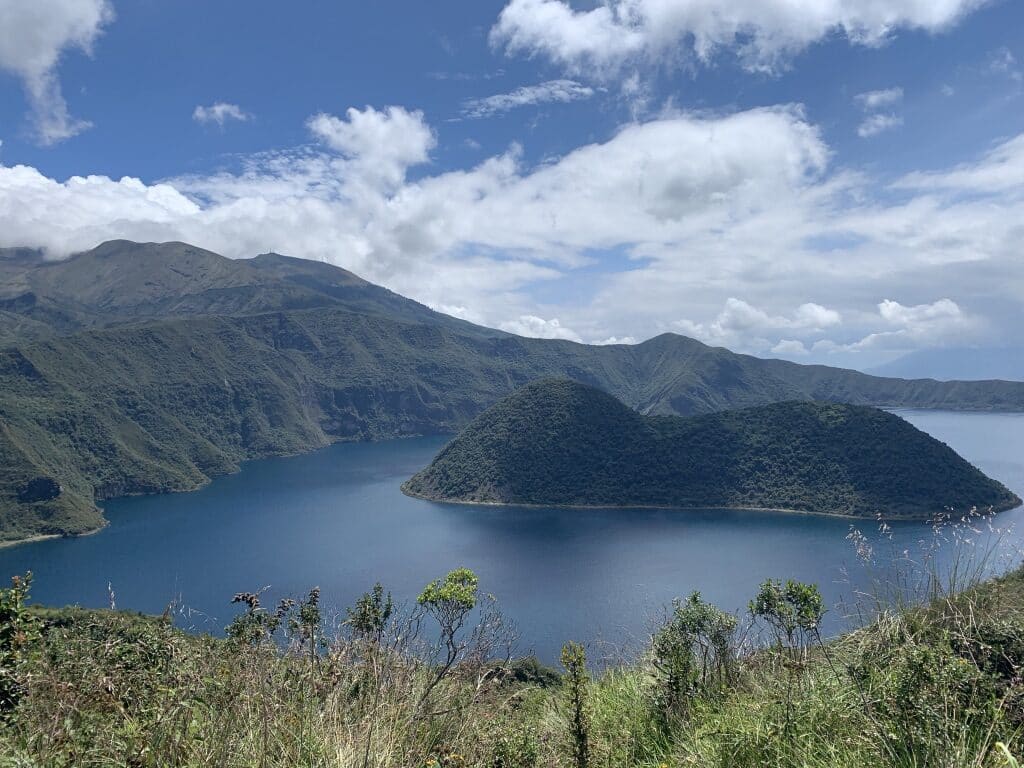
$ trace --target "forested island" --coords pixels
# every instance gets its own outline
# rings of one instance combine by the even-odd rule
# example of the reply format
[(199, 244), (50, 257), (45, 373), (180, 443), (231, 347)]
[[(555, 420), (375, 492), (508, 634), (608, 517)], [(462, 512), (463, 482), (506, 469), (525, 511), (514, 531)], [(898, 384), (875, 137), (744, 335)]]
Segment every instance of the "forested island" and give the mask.
[(407, 494), (439, 501), (541, 505), (760, 508), (843, 515), (925, 519), (951, 512), (963, 514), (975, 507), (999, 511), (1018, 506), (1022, 501), (1002, 484), (988, 477), (948, 447), (895, 415), (874, 408), (844, 404), (792, 401), (693, 417), (644, 416), (603, 391), (569, 380), (546, 379), (527, 385), (481, 414), (424, 469), (402, 486)]

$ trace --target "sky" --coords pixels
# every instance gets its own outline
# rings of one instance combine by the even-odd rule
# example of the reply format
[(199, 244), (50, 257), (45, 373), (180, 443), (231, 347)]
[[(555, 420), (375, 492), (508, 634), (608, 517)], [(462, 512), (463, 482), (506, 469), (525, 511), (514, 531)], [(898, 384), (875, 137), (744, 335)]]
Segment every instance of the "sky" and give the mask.
[(598, 343), (633, 343), (670, 331), (756, 355), (868, 369), (912, 352), (1019, 348), (1024, 306), (1024, 2), (1013, 0), (504, 0), (347, 3), (186, 0), (0, 0), (0, 246), (36, 246), (56, 260), (114, 238), (187, 241), (236, 259), (270, 251), (330, 262), (446, 313), (524, 335)]

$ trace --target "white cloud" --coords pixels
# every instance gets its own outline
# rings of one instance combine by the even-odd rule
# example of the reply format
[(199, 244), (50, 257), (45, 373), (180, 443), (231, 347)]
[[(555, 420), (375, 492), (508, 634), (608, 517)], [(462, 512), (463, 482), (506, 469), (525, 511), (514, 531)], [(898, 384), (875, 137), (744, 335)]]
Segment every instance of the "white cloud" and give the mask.
[(878, 313), (884, 323), (894, 329), (872, 333), (853, 344), (852, 349), (886, 348), (902, 350), (959, 343), (968, 340), (982, 328), (979, 320), (963, 312), (957, 303), (946, 297), (929, 304), (905, 306), (895, 301), (887, 299), (878, 304)]
[(788, 316), (771, 315), (763, 310), (735, 297), (729, 297), (716, 317), (711, 322), (697, 322), (687, 319), (677, 320), (674, 325), (680, 331), (710, 344), (728, 346), (742, 350), (762, 351), (770, 347), (771, 343), (765, 336), (780, 330), (810, 332), (818, 332), (841, 323), (842, 319), (838, 312), (815, 303), (804, 303)]
[(487, 97), (466, 100), (463, 104), (462, 114), (467, 117), (474, 118), (488, 117), (520, 107), (553, 102), (566, 103), (590, 98), (594, 93), (594, 89), (573, 80), (560, 79), (548, 81), (535, 85), (519, 87), (508, 93), (497, 94)]
[(638, 343), (637, 337), (627, 336), (621, 337), (611, 336), (606, 338), (598, 340), (594, 340), (589, 343), (600, 346), (607, 345), (633, 345)]
[(196, 106), (192, 115), (193, 120), (202, 124), (214, 123), (220, 127), (224, 126), (226, 122), (233, 120), (242, 122), (250, 120), (252, 116), (241, 109), (238, 105), (224, 102), (217, 102), (209, 106)]
[(1003, 194), (1013, 191), (1021, 192), (1024, 181), (1024, 132), (996, 145), (986, 153), (981, 161), (965, 163), (948, 170), (933, 172), (912, 172), (894, 183), (895, 188), (928, 192), (942, 191), (965, 192), (984, 195)]
[(903, 327), (914, 328), (938, 322), (954, 321), (958, 323), (963, 320), (964, 315), (957, 304), (948, 298), (942, 298), (933, 303), (911, 306), (905, 306), (888, 298), (878, 305), (879, 314), (889, 324)]
[(491, 31), (491, 43), (511, 53), (546, 57), (573, 72), (610, 72), (633, 60), (661, 61), (690, 54), (707, 63), (722, 48), (734, 51), (750, 69), (779, 69), (790, 56), (838, 32), (854, 44), (880, 45), (900, 29), (917, 29), (934, 32), (946, 29), (983, 4), (986, 0), (887, 0), (736, 0), (726, 3), (721, 0), (610, 0), (579, 11), (565, 0), (509, 0)]
[(858, 127), (857, 132), (861, 138), (869, 138), (902, 125), (904, 120), (898, 114), (877, 112), (882, 108), (895, 106), (903, 100), (903, 90), (899, 86), (887, 89), (871, 91), (859, 94), (854, 97), (854, 101), (868, 114)]
[(12, 73), (22, 80), (32, 111), (32, 119), (37, 139), (44, 145), (51, 145), (71, 137), (90, 127), (89, 122), (73, 118), (69, 113), (56, 72), (62, 52), (74, 48), (89, 53), (103, 26), (113, 20), (113, 8), (107, 0), (0, 0), (0, 69)]
[(786, 339), (782, 339), (771, 348), (772, 353), (788, 357), (802, 357), (810, 354), (810, 350), (808, 350), (804, 343), (798, 340)]
[(855, 96), (855, 100), (861, 107), (864, 111), (874, 111), (886, 107), (892, 106), (901, 102), (903, 98), (903, 90), (900, 86), (887, 89), (877, 90), (861, 93)]
[(308, 125), (311, 132), (326, 145), (360, 166), (360, 171), (390, 185), (397, 185), (403, 181), (407, 168), (429, 161), (429, 151), (436, 145), (436, 138), (419, 111), (408, 111), (400, 107), (388, 106), (382, 112), (368, 106), (363, 110), (348, 108), (345, 119), (322, 113), (309, 118)]
[(501, 330), (527, 337), (550, 339), (563, 339), (578, 342), (582, 342), (581, 338), (575, 331), (562, 325), (557, 318), (548, 320), (532, 315), (521, 315), (516, 319), (503, 322), (499, 326)]
[[(526, 167), (517, 146), (465, 169), (406, 178), (408, 167), (428, 161), (435, 137), (420, 115), (400, 109), (351, 111), (343, 118), (320, 115), (309, 126), (326, 146), (250, 155), (236, 171), (184, 177), (149, 184), (133, 178), (75, 177), (57, 182), (26, 166), (0, 166), (0, 245), (42, 246), (55, 258), (118, 236), (141, 240), (185, 240), (232, 257), (272, 250), (336, 263), (394, 290), (474, 322), (575, 339), (639, 340), (670, 329), (749, 351), (767, 352), (782, 342), (800, 341), (813, 359), (831, 349), (850, 355), (941, 343), (986, 329), (993, 336), (1019, 334), (1024, 278), (1019, 248), (1024, 227), (1024, 135), (1009, 139), (969, 164), (905, 177), (886, 190), (869, 176), (828, 168), (829, 149), (799, 109), (787, 107), (716, 116), (677, 114), (627, 126), (607, 140), (578, 148), (538, 167)], [(611, 254), (597, 272), (575, 273), (575, 268), (592, 263)], [(883, 311), (875, 306), (889, 295), (904, 301)], [(943, 303), (925, 313), (936, 297), (948, 297), (962, 316)]]
[(858, 127), (857, 132), (861, 138), (869, 138), (891, 129), (902, 126), (903, 122), (903, 118), (899, 116), (891, 114), (873, 114), (865, 118)]

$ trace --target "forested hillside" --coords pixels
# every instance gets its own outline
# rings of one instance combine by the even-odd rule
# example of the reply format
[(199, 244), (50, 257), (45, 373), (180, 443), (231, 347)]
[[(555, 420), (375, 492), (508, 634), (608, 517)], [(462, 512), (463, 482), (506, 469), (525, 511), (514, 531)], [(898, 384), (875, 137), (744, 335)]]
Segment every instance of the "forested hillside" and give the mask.
[(841, 515), (934, 518), (951, 509), (963, 515), (975, 507), (1000, 511), (1022, 503), (1014, 494), (958, 456), (953, 450), (894, 415), (870, 407), (795, 401), (692, 417), (654, 417), (638, 414), (602, 391), (567, 380), (543, 380), (526, 386), (482, 413), (424, 469), (403, 486), (407, 493), (441, 501), (522, 504), (767, 508)]

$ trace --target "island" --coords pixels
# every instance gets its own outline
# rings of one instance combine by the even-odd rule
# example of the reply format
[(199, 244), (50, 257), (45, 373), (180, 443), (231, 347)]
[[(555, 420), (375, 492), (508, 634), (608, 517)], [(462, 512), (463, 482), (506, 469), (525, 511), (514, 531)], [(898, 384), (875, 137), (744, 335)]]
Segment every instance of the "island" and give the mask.
[(690, 417), (642, 415), (598, 388), (564, 379), (546, 379), (527, 384), (482, 413), (440, 452), (431, 464), (401, 486), (406, 494), (434, 501), (486, 504), (700, 508), (754, 508), (889, 519), (930, 519), (946, 514), (966, 514), (972, 509), (1002, 511), (1020, 505), (1022, 500), (996, 480), (991, 479), (948, 447), (894, 414), (871, 407), (832, 403), (793, 401)]

